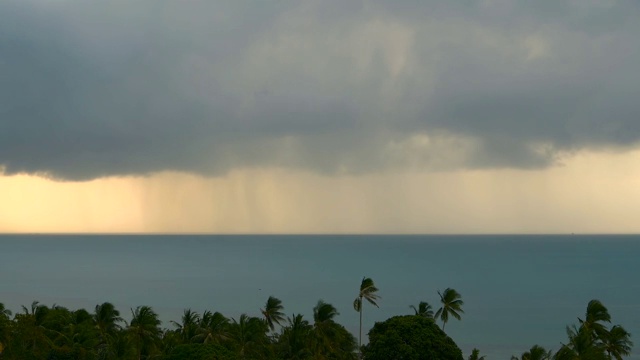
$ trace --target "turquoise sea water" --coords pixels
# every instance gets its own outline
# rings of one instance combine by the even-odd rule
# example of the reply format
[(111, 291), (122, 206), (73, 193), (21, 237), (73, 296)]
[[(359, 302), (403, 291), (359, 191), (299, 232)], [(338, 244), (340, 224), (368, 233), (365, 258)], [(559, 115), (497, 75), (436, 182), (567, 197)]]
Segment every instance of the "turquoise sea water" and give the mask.
[(179, 320), (183, 309), (220, 311), (231, 318), (245, 312), (255, 316), (270, 294), (283, 300), (287, 314), (302, 313), (310, 317), (312, 308), (320, 298), (335, 305), (341, 313), (338, 320), (356, 335), (359, 315), (351, 308), (362, 276), (372, 277), (380, 289), (380, 309), (368, 306), (364, 310), (364, 328), (368, 330), (374, 323), (395, 315), (412, 313), (408, 306), (424, 299), (437, 307), (437, 291), (451, 286), (463, 295), (465, 313), (462, 321), (450, 320), (445, 329), (467, 355), (474, 346), (490, 359), (508, 359), (537, 343), (555, 351), (566, 340), (565, 326), (577, 322), (591, 299), (600, 299), (609, 309), (614, 322), (624, 325), (638, 345), (632, 357), (640, 360), (640, 236), (528, 236), (512, 235), (490, 236), (248, 236), (198, 236), (186, 235), (154, 236), (32, 235), (27, 236), (1, 235), (0, 240), (0, 301), (14, 312), (36, 300), (48, 305), (56, 303), (67, 307), (92, 309), (98, 302), (111, 301), (128, 320), (131, 307), (151, 304), (161, 315), (164, 326), (171, 327), (168, 320)]

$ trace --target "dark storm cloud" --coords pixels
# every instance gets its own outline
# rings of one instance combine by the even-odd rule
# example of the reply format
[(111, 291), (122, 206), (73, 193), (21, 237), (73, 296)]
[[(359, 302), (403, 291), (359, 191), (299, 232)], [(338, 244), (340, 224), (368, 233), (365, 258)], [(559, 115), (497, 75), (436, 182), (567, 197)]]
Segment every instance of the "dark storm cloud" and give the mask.
[[(631, 1), (552, 1), (542, 2), (480, 1), (463, 4), (446, 1), (377, 0), (368, 2), (308, 1), (241, 2), (115, 1), (101, 2), (24, 0), (0, 2), (0, 164), (7, 173), (34, 173), (57, 178), (82, 180), (105, 176), (173, 170), (214, 174), (245, 166), (297, 166), (325, 172), (360, 172), (410, 164), (427, 167), (542, 167), (551, 164), (559, 152), (590, 148), (635, 146), (640, 138), (640, 71), (639, 4)], [(432, 141), (442, 136), (460, 139), (454, 142)], [(424, 134), (430, 141), (415, 140)]]

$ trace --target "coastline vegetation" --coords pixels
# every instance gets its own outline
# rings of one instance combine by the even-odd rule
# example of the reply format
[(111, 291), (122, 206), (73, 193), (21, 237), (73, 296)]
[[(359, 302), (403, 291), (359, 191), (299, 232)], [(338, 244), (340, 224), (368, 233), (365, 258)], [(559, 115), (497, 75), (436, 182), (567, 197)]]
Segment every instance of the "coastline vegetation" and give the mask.
[[(0, 360), (151, 360), (199, 360), (290, 359), (294, 360), (417, 359), (462, 359), (462, 353), (453, 340), (443, 330), (450, 317), (461, 320), (463, 302), (460, 293), (450, 287), (439, 293), (441, 306), (436, 312), (426, 301), (410, 307), (415, 314), (398, 316), (376, 323), (369, 333), (369, 343), (361, 346), (363, 299), (377, 307), (380, 297), (372, 279), (364, 277), (352, 307), (360, 314), (360, 331), (358, 340), (344, 326), (334, 321), (339, 311), (331, 304), (319, 299), (313, 310), (313, 319), (306, 320), (301, 314), (286, 315), (281, 299), (269, 296), (258, 317), (244, 313), (237, 318), (229, 318), (218, 312), (206, 311), (200, 314), (190, 309), (185, 310), (180, 320), (170, 322), (173, 329), (163, 328), (157, 313), (150, 306), (140, 306), (131, 310), (127, 319), (109, 302), (96, 305), (92, 311), (82, 309), (72, 310), (56, 304), (48, 306), (35, 301), (15, 314), (0, 302)], [(512, 356), (510, 360), (620, 360), (630, 355), (633, 344), (629, 333), (620, 325), (607, 326), (611, 323), (611, 317), (606, 307), (597, 299), (588, 303), (584, 318), (578, 318), (578, 324), (567, 327), (567, 340), (555, 353), (538, 345), (533, 346), (519, 356)], [(483, 360), (487, 357), (474, 348), (468, 360)]]

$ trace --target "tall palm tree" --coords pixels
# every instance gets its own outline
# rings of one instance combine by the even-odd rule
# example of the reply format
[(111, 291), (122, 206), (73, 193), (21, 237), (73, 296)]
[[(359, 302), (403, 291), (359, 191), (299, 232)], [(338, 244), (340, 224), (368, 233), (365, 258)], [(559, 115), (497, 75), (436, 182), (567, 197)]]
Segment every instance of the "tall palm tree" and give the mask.
[(633, 343), (630, 339), (630, 334), (621, 326), (615, 324), (608, 332), (606, 337), (602, 339), (604, 348), (608, 355), (609, 359), (621, 360), (622, 356), (626, 356), (630, 355)]
[(129, 325), (129, 330), (134, 338), (137, 354), (137, 359), (142, 360), (143, 349), (148, 351), (154, 348), (155, 343), (159, 340), (162, 333), (160, 328), (161, 322), (158, 317), (151, 307), (147, 306), (138, 306), (135, 310), (131, 309), (132, 315), (132, 319)]
[(434, 317), (434, 313), (431, 305), (427, 302), (421, 301), (418, 306), (418, 308), (417, 309), (414, 305), (410, 305), (410, 306), (414, 311), (416, 316), (419, 316), (428, 318), (432, 318)]
[(275, 328), (275, 324), (280, 325), (286, 318), (285, 314), (282, 311), (284, 308), (281, 301), (273, 296), (270, 296), (267, 301), (265, 305), (264, 309), (260, 309), (266, 323), (272, 332)]
[(371, 304), (377, 307), (379, 307), (376, 301), (380, 297), (376, 294), (379, 289), (375, 286), (374, 282), (371, 278), (363, 277), (360, 287), (359, 293), (353, 302), (353, 306), (356, 311), (359, 312), (359, 324), (360, 322), (359, 331), (359, 348), (363, 347), (362, 346), (362, 317), (363, 299), (368, 301)]
[(449, 319), (450, 315), (459, 320), (461, 319), (461, 313), (464, 313), (462, 307), (464, 303), (461, 299), (461, 295), (454, 289), (450, 288), (446, 288), (443, 293), (438, 292), (442, 306), (435, 314), (435, 319), (440, 318), (443, 323), (442, 329), (444, 330), (445, 326)]

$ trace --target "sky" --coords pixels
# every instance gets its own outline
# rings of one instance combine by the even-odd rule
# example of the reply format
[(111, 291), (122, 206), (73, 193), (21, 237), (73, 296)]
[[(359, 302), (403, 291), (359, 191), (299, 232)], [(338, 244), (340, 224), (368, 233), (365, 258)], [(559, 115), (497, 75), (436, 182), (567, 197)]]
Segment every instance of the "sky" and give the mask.
[(411, 233), (640, 233), (640, 79), (640, 2), (633, 0), (486, 0), (468, 1), (432, 0), (162, 1), (7, 0), (0, 2), (0, 232)]

